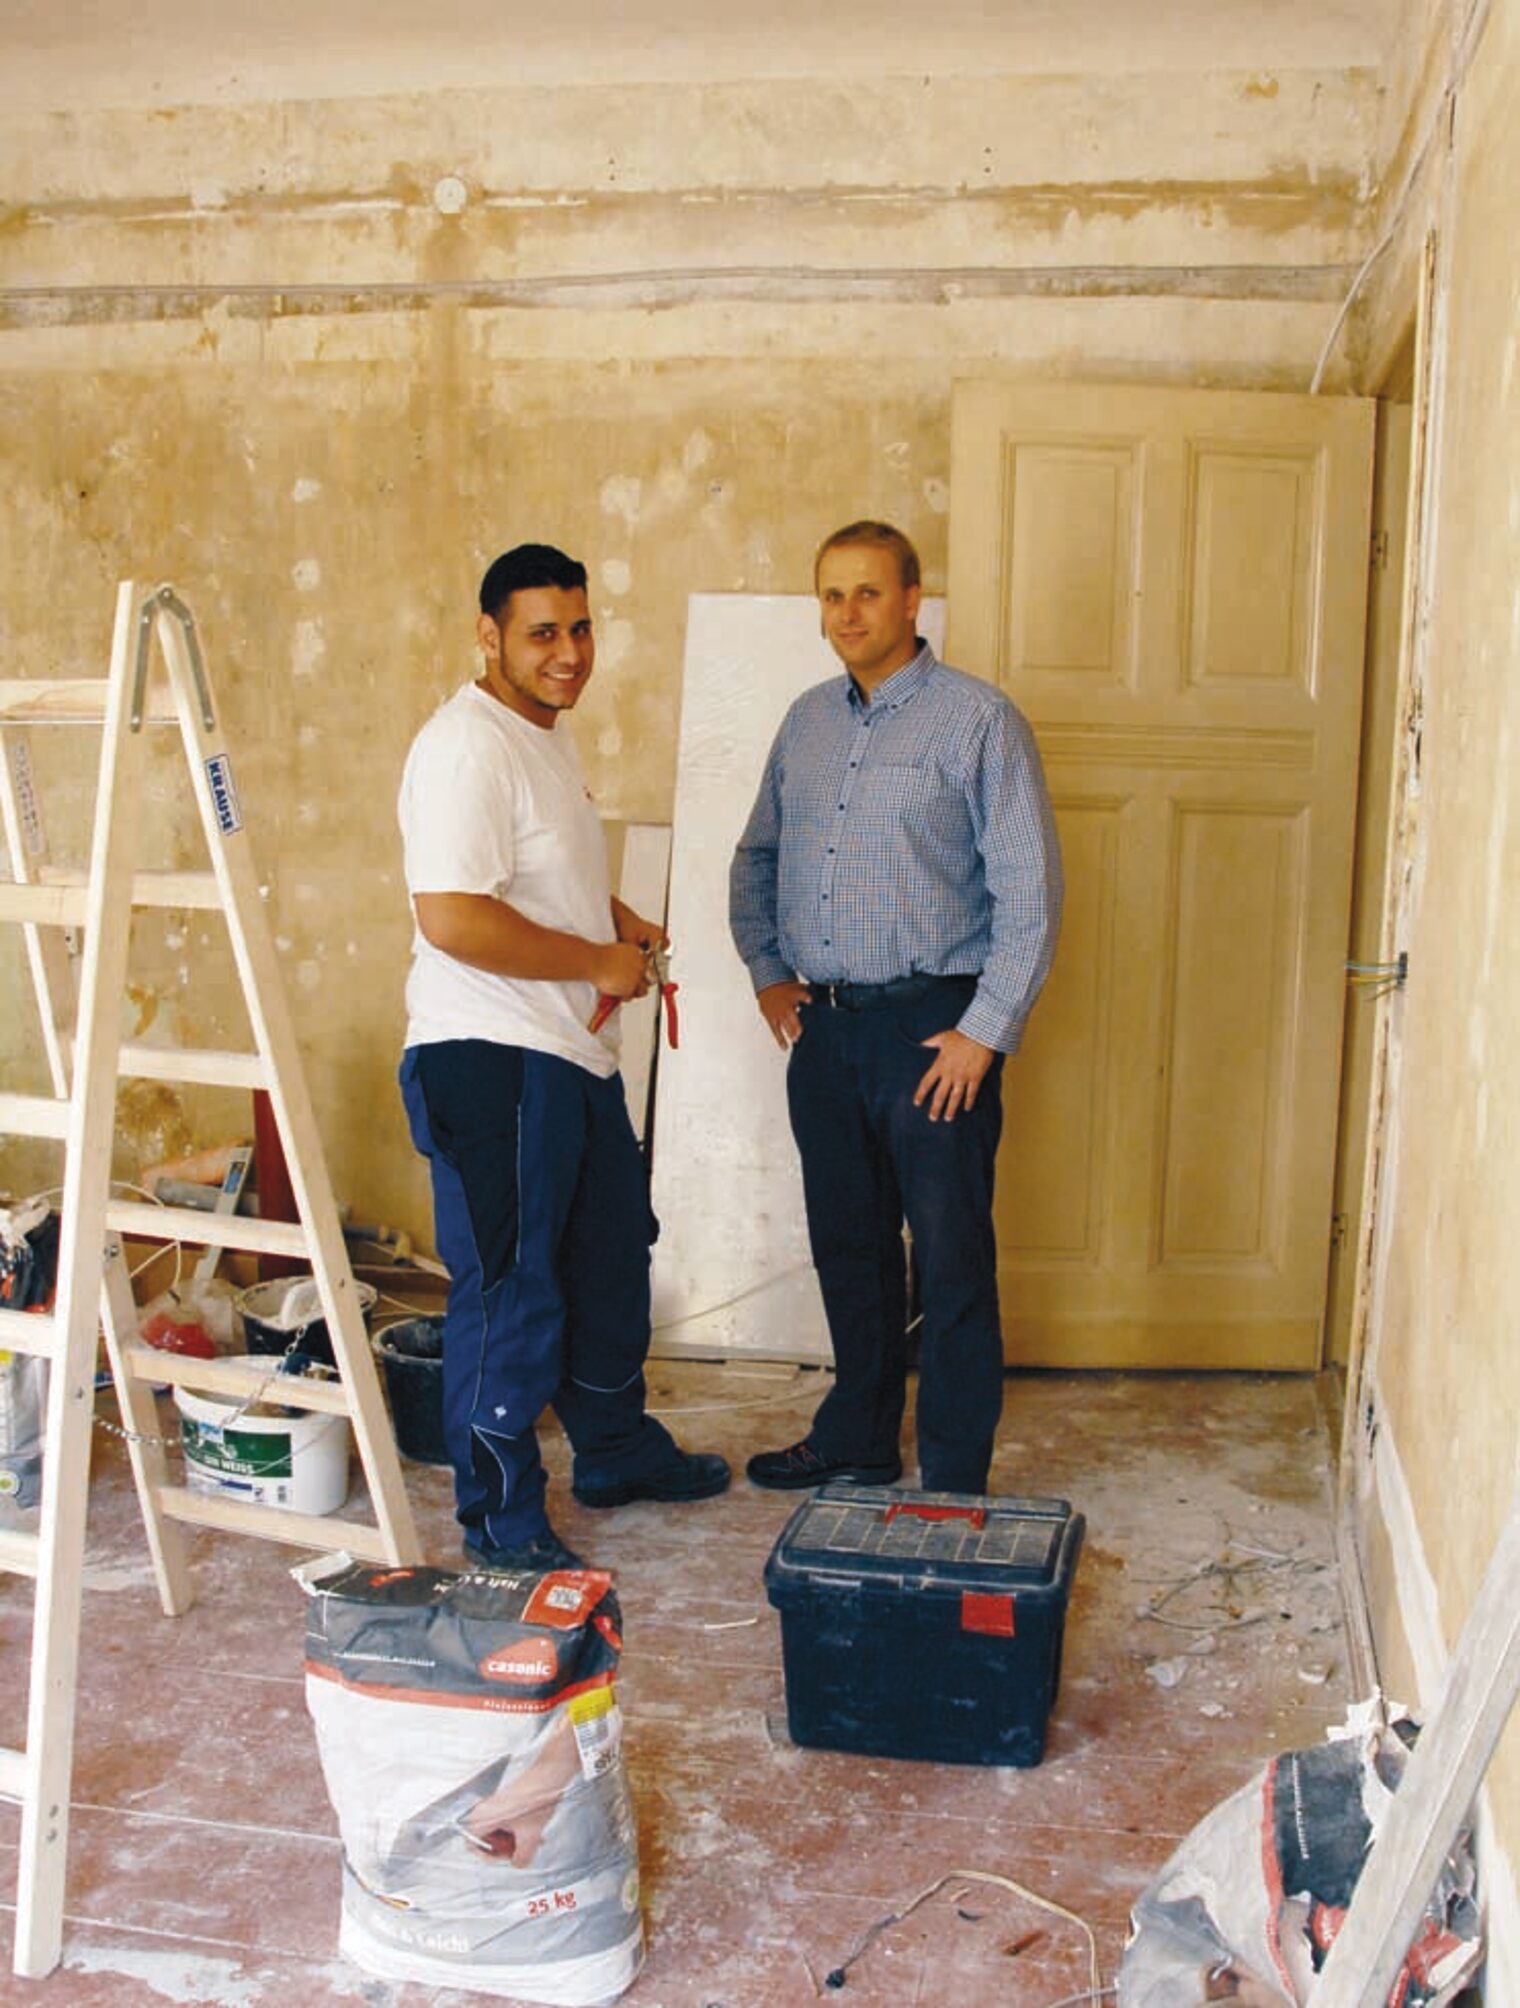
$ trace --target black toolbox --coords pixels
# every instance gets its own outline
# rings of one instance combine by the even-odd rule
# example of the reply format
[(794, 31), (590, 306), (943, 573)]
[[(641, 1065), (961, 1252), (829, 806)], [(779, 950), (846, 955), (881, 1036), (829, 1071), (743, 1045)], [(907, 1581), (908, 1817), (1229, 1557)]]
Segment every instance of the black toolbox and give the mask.
[(1032, 1767), (1042, 1759), (1048, 1717), (1059, 1683), (1066, 1606), (1086, 1523), (1062, 1499), (977, 1498), (835, 1482), (822, 1488), (792, 1515), (767, 1561), (765, 1580), (769, 1601), (780, 1612), (789, 1731), (798, 1745), (924, 1760)]

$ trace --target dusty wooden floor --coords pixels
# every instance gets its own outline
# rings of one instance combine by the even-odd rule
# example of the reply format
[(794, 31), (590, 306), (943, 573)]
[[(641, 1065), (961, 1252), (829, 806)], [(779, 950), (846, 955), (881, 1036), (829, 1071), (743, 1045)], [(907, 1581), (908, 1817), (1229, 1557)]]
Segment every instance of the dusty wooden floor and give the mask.
[[(1087, 1962), (1079, 1929), (963, 1872), (908, 1919), (877, 1934), (834, 1994), (822, 1984), (872, 1924), (948, 1873), (976, 1870), (1014, 1880), (1089, 1920), (1111, 1983), (1131, 1900), (1193, 1824), (1278, 1750), (1314, 1744), (1345, 1711), (1348, 1675), (1330, 1533), (1328, 1448), (1312, 1381), (1245, 1376), (1016, 1375), (1009, 1380), (994, 1490), (1068, 1497), (1089, 1522), (1067, 1624), (1064, 1674), (1044, 1764), (1033, 1770), (945, 1767), (799, 1750), (787, 1740), (777, 1615), (765, 1603), (760, 1570), (796, 1499), (747, 1487), (694, 1507), (586, 1513), (568, 1501), (565, 1445), (551, 1436), (552, 1503), (565, 1538), (617, 1574), (628, 1636), (620, 1693), (640, 1832), (649, 1954), (627, 2008), (789, 2008), (823, 1998), (862, 2008), (1086, 2001)], [(17, 1815), (0, 1807), (0, 2001), (106, 2008), (159, 2003), (226, 2008), (434, 2008), (480, 1996), (372, 1981), (337, 1959), (339, 1853), (302, 1694), (303, 1599), (287, 1575), (293, 1552), (229, 1537), (198, 1536), (200, 1602), (183, 1620), (159, 1615), (120, 1446), (100, 1437), (92, 1502), (63, 1966), (40, 1984), (9, 1976)], [(818, 1394), (818, 1375), (779, 1368), (657, 1364), (653, 1400), (688, 1444), (743, 1455), (801, 1434)], [(8, 1580), (0, 1596), (8, 1716), (0, 1735), (18, 1741), (29, 1619), (25, 1585)], [(435, 1561), (456, 1559), (446, 1474), (409, 1464), (409, 1483)], [(1229, 1554), (1246, 1568), (1228, 1580), (1210, 1568)], [(1161, 1596), (1165, 1621), (1142, 1615)]]

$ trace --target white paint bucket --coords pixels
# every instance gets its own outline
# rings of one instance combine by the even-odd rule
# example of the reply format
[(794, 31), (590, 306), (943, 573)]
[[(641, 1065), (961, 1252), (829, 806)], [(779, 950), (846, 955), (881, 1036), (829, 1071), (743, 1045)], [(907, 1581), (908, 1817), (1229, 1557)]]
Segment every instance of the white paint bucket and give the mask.
[(176, 1389), (188, 1487), (198, 1492), (319, 1515), (331, 1513), (344, 1503), (348, 1491), (349, 1425), (344, 1416), (298, 1411), (274, 1415), (262, 1404), (242, 1414), (242, 1399)]

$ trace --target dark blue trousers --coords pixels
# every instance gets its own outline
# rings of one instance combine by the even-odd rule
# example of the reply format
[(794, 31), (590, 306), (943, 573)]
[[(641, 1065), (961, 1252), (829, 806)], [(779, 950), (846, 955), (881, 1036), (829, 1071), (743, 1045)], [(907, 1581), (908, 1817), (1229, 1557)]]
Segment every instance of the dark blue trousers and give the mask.
[(444, 1434), (454, 1468), (458, 1519), (496, 1546), (528, 1540), (548, 1526), (536, 1422), (551, 1405), (574, 1448), (576, 1479), (630, 1478), (655, 1468), (670, 1452), (670, 1435), (645, 1413), (644, 1365), (650, 1340), (650, 1245), (654, 1234), (644, 1163), (630, 1124), (619, 1076), (603, 1079), (555, 1056), (486, 1041), (464, 1040), (408, 1048), (399, 1075), (414, 1144), (430, 1161), (438, 1252), (450, 1274), (443, 1343)]
[(925, 1489), (983, 1493), (1002, 1401), (1002, 1347), (992, 1209), (995, 1156), (1001, 1131), (1001, 1055), (983, 1079), (973, 1111), (933, 1124), (912, 1096), (935, 1055), (919, 1041), (955, 1025), (970, 985), (860, 1011), (814, 1003), (803, 1007), (803, 1032), (787, 1064), (789, 1109), (802, 1167), (809, 1236), (835, 1353), (836, 1381), (814, 1418), (809, 1439), (821, 1455), (843, 1462), (888, 1463), (897, 1458), (906, 1387), (904, 1218), (911, 1232), (922, 1316), (917, 1432), (921, 1476)]

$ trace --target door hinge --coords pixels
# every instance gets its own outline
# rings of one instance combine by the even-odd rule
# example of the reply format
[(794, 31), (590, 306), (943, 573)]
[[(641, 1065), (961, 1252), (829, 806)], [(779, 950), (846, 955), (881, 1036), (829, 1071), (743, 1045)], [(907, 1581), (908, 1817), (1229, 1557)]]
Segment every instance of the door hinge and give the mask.
[(1390, 551), (1390, 540), (1389, 533), (1385, 528), (1374, 532), (1371, 541), (1371, 552), (1370, 556), (1371, 568), (1377, 571), (1384, 571), (1388, 567)]
[(1332, 1216), (1330, 1240), (1332, 1249), (1339, 1250), (1345, 1246), (1348, 1230), (1348, 1215), (1343, 1212), (1336, 1212)]

